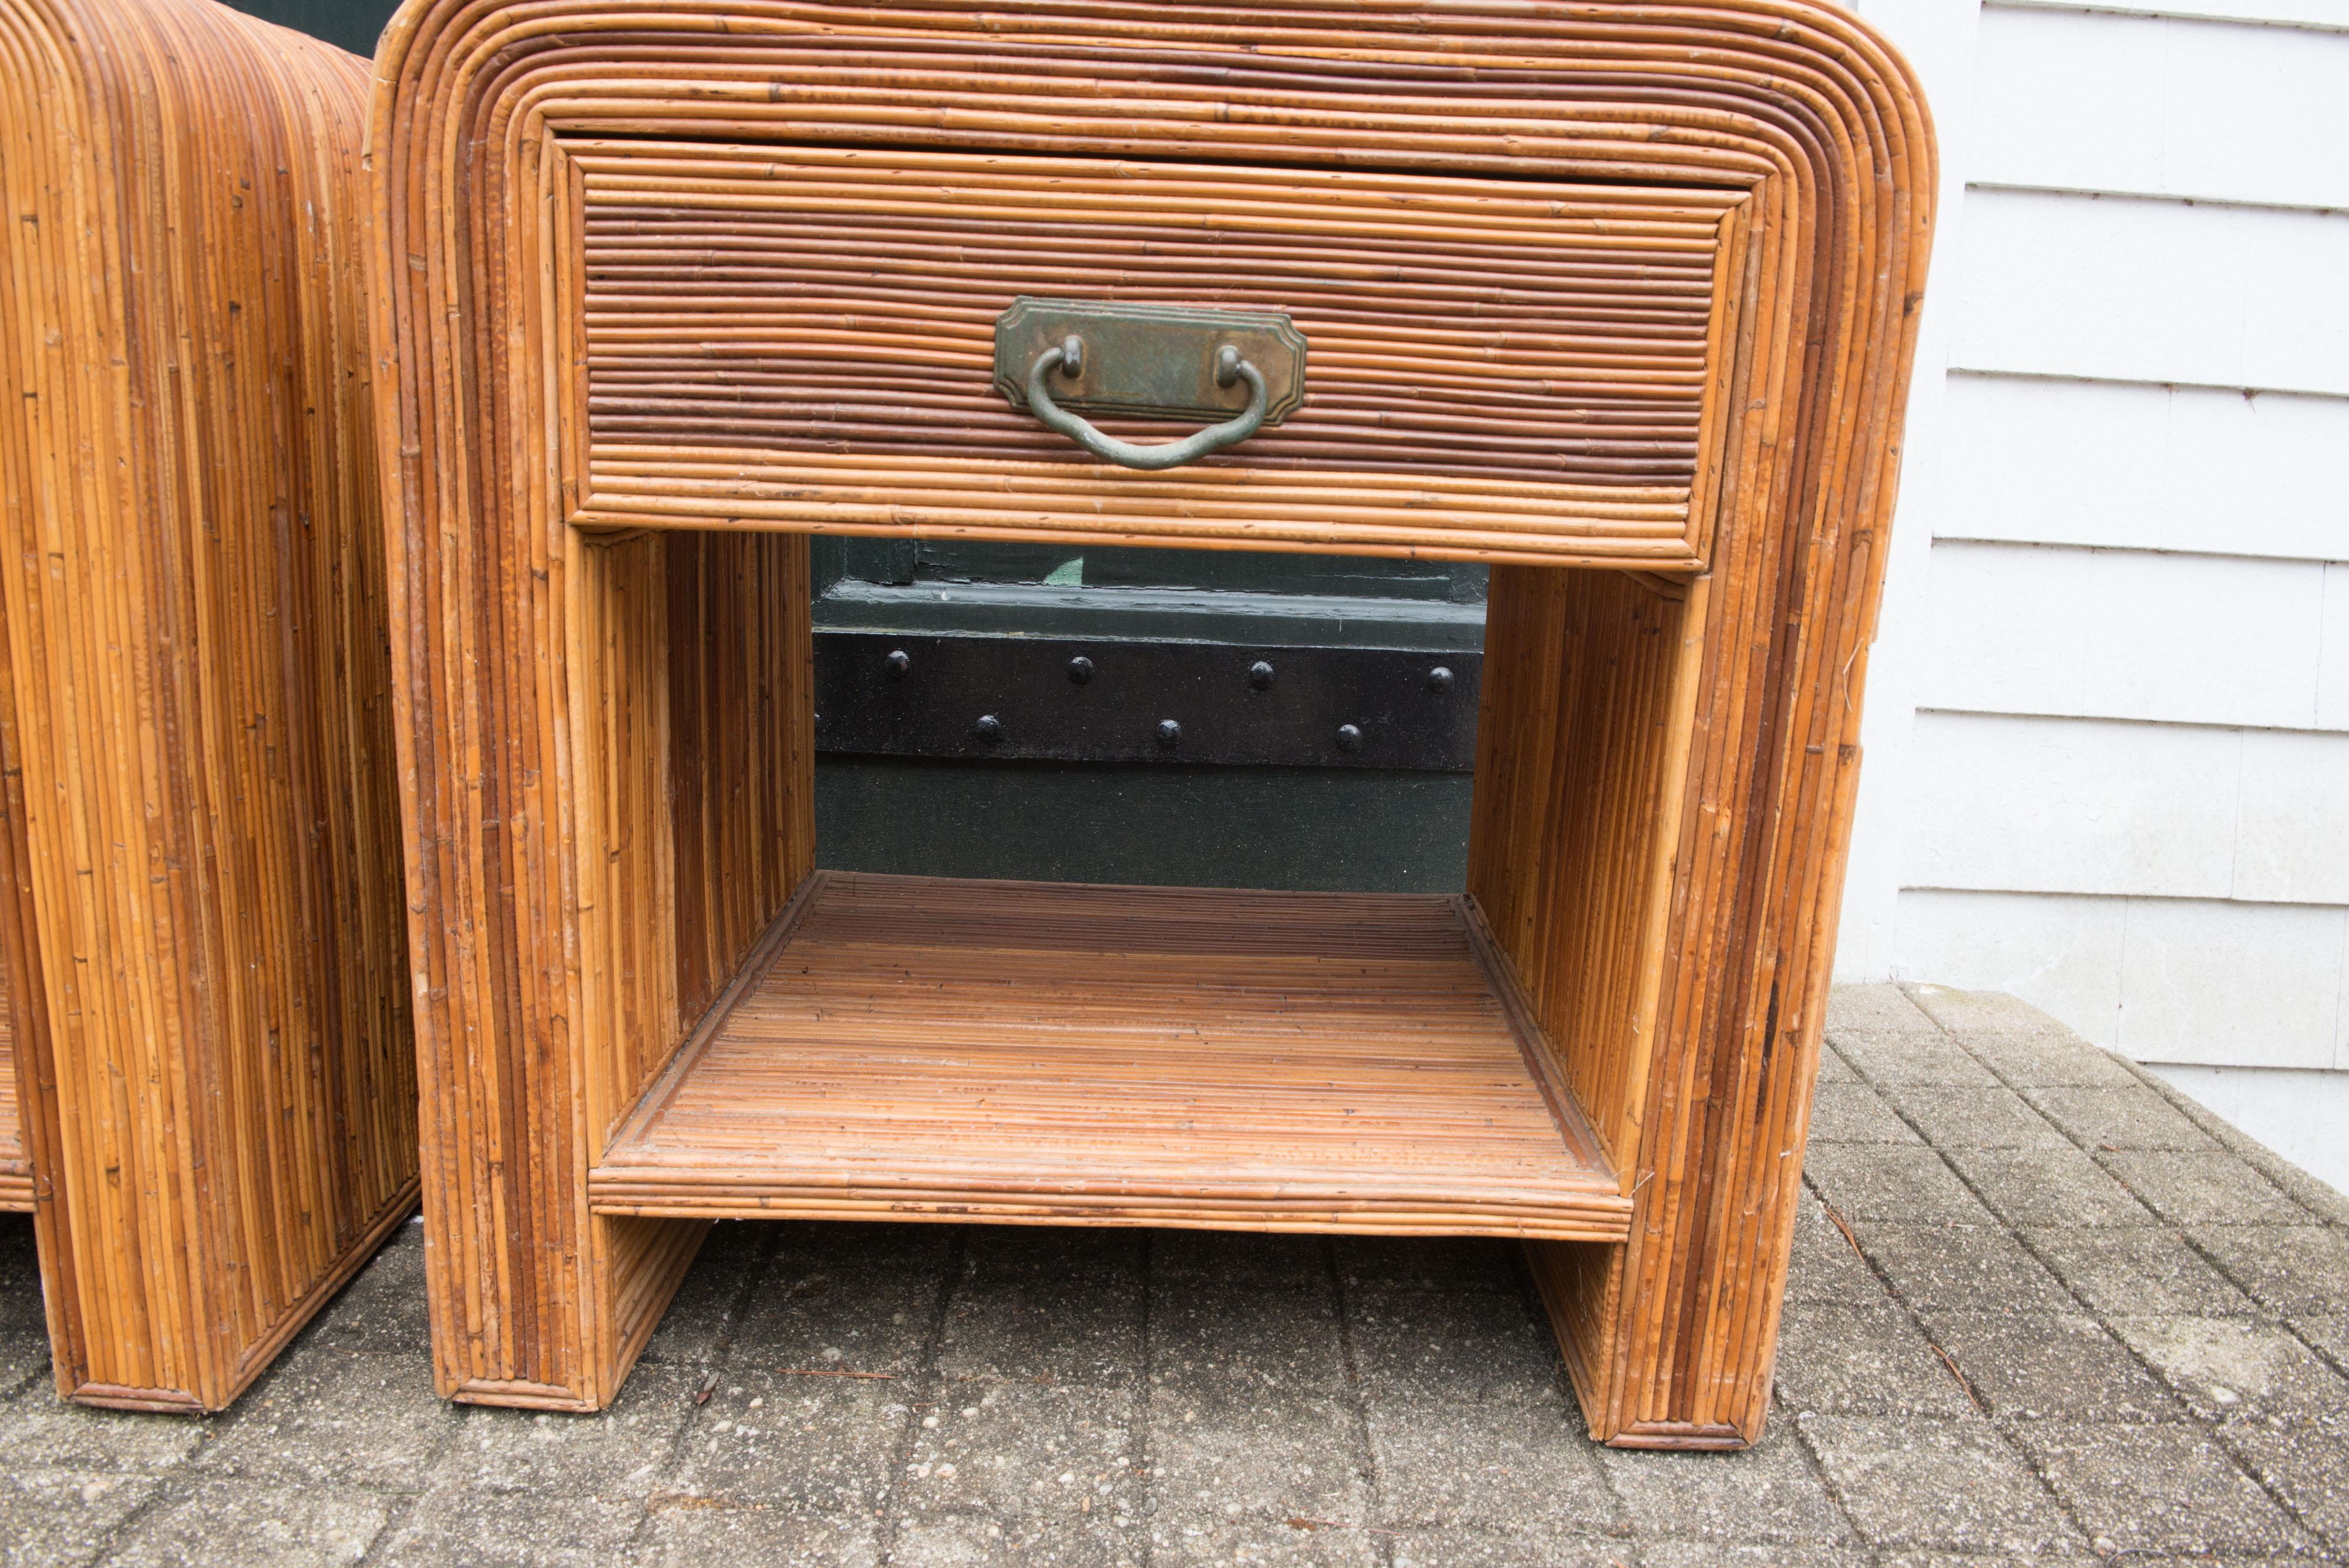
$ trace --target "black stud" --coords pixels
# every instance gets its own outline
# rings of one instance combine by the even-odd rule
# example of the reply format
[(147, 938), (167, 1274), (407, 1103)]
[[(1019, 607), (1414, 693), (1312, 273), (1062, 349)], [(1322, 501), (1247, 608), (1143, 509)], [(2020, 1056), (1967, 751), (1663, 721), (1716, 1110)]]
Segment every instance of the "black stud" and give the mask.
[(988, 714), (977, 719), (972, 730), (982, 744), (992, 746), (999, 742), (1003, 736), (1004, 727), (1000, 720), (993, 714)]
[(1178, 722), (1169, 719), (1160, 722), (1156, 728), (1156, 737), (1161, 749), (1172, 750), (1179, 744), (1183, 729)]
[(1248, 671), (1249, 685), (1256, 690), (1262, 691), (1271, 688), (1275, 678), (1275, 668), (1268, 661), (1258, 660), (1251, 665)]
[(1448, 694), (1454, 685), (1454, 672), (1447, 667), (1438, 665), (1430, 670), (1427, 677), (1427, 688), (1431, 692), (1440, 695)]
[(885, 666), (891, 678), (902, 680), (910, 672), (912, 662), (909, 655), (903, 649), (894, 649), (885, 656)]
[(1350, 753), (1360, 751), (1362, 742), (1362, 732), (1359, 727), (1350, 723), (1340, 726), (1335, 736), (1338, 748), (1342, 752)]
[(1087, 683), (1092, 679), (1095, 666), (1090, 658), (1080, 655), (1071, 659), (1067, 667), (1068, 679), (1074, 684), (1082, 685)]

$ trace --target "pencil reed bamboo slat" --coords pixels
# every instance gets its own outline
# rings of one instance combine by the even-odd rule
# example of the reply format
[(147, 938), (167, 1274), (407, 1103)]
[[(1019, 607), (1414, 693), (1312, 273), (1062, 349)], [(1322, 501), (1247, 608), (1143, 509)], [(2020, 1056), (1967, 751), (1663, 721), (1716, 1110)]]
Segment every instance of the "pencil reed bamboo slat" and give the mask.
[(34, 1190), (30, 1161), (24, 1143), (13, 1056), (16, 1030), (13, 1017), (14, 997), (7, 987), (5, 961), (0, 961), (0, 1210), (31, 1210), (34, 1207)]
[(58, 1389), (80, 1401), (160, 1409), (219, 1408), (237, 1394), (414, 1204), (418, 1176), (382, 553), (363, 299), (364, 61), (202, 0), (0, 0), (0, 182), (6, 201), (6, 281), (0, 300), (0, 745), (1, 946), (14, 999), (16, 1066)]
[[(687, 570), (656, 541), (841, 532), (1379, 553), (1495, 563), (1467, 934), (1542, 1042), (1534, 1061), (1588, 1116), (1630, 1211), (1624, 1242), (1533, 1242), (1535, 1263), (1593, 1430), (1613, 1443), (1733, 1448), (1763, 1422), (1854, 779), (1857, 715), (1930, 223), (1932, 139), (1907, 68), (1862, 24), (1815, 0), (1633, 4), (1050, 0), (984, 13), (938, 0), (711, 0), (626, 10), (587, 0), (414, 0), (384, 36), (374, 109), (376, 342), (398, 394), (380, 403), (409, 823), (440, 1382), (459, 1397), (586, 1408), (606, 1403), (693, 1241), (634, 1179), (593, 1174), (636, 1104), (689, 1088), (662, 1073), (708, 992), (789, 895), (788, 877), (747, 877), (721, 940), (695, 936), (689, 846), (773, 836), (804, 867), (806, 699), (777, 704), (783, 753), (743, 749), (740, 794), (664, 801), (655, 782), (743, 711), (694, 660), (684, 618), (650, 602), (653, 574)], [(1079, 461), (988, 400), (985, 325), (1023, 288), (1318, 311), (1305, 409), (1284, 429), (1190, 468), (1139, 474)], [(742, 612), (774, 690), (803, 680), (804, 631), (763, 600)]]

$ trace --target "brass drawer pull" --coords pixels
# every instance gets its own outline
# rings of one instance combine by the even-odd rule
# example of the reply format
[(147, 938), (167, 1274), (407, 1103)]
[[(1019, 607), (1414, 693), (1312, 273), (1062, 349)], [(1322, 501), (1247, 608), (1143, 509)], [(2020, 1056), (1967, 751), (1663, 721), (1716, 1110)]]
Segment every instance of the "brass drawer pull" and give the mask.
[[(1105, 461), (1138, 470), (1161, 470), (1189, 463), (1282, 421), (1303, 401), (1306, 342), (1285, 314), (1099, 301), (1045, 300), (1021, 296), (996, 323), (994, 373), (997, 389), (1011, 402)], [(1138, 444), (1104, 434), (1078, 411), (1158, 419), (1203, 419), (1216, 421), (1182, 439), (1163, 444)], [(1232, 407), (1245, 383), (1245, 407)]]
[(1047, 383), (1054, 368), (1073, 378), (1082, 368), (1083, 340), (1072, 333), (1060, 345), (1045, 349), (1030, 367), (1025, 386), (1030, 409), (1042, 422), (1108, 461), (1138, 470), (1161, 470), (1187, 463), (1247, 438), (1262, 428), (1268, 405), (1268, 389), (1264, 376), (1230, 344), (1218, 346), (1215, 379), (1217, 386), (1229, 387), (1236, 379), (1245, 379), (1251, 389), (1247, 406), (1236, 417), (1174, 441), (1151, 445), (1134, 444), (1103, 433), (1085, 420), (1060, 407), (1050, 396)]

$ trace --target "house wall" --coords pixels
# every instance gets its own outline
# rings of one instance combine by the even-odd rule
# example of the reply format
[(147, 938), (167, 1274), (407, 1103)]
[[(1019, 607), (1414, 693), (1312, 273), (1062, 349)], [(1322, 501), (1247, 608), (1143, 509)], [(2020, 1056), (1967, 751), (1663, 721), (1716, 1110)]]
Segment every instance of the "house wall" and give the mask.
[(1916, 60), (1932, 95), (1949, 168), (1882, 629), (1872, 663), (1865, 777), (1837, 965), (1842, 979), (1906, 978), (2013, 992), (2140, 1062), (2334, 1184), (2349, 1189), (2349, 0), (2182, 0), (2193, 12), (1920, 0), (1861, 8)]

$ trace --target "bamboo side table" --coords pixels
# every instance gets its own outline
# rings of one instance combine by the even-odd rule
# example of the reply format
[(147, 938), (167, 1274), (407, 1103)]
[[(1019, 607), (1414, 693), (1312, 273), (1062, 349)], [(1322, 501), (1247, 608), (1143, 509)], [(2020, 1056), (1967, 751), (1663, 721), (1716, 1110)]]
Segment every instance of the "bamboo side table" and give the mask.
[[(1524, 1237), (1593, 1431), (1616, 1445), (1733, 1449), (1755, 1438), (1765, 1410), (1857, 753), (1855, 742), (1934, 191), (1932, 140), (1907, 68), (1862, 24), (1814, 0), (1697, 4), (1041, 4), (985, 13), (926, 1), (711, 0), (645, 11), (558, 0), (504, 10), (416, 0), (384, 36), (371, 133), (383, 428), (439, 1386), (463, 1400), (588, 1410), (612, 1399), (714, 1217), (776, 1215)], [(1468, 891), (1457, 898), (1293, 895), (835, 876), (813, 871), (807, 535), (832, 532), (1425, 556), (1493, 563)]]
[(0, 0), (0, 182), (7, 200), (0, 362), (0, 919), (13, 1061), (0, 1116), (0, 1197), (33, 1209), (59, 1393), (85, 1403), (157, 1410), (217, 1409), (232, 1400), (414, 1206), (418, 1178), (380, 532), (364, 317), (360, 151), (366, 63), (202, 0)]

